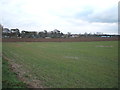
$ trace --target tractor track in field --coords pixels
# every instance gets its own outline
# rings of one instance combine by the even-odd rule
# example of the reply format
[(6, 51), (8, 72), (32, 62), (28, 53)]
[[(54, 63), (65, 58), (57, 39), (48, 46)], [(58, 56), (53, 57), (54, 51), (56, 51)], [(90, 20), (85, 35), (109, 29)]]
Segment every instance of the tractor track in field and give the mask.
[[(24, 70), (22, 67), (22, 65), (16, 63), (12, 60), (3, 55), (2, 54), (2, 58), (4, 58), (4, 60), (8, 61), (10, 69), (14, 72), (16, 73), (14, 74), (16, 74), (18, 79), (23, 82), (26, 83), (28, 89), (29, 88), (43, 88), (43, 87), (40, 80), (35, 79), (31, 74), (30, 74), (29, 75), (25, 73), (30, 73), (28, 70)], [(44, 86), (44, 88), (45, 88), (45, 87)]]

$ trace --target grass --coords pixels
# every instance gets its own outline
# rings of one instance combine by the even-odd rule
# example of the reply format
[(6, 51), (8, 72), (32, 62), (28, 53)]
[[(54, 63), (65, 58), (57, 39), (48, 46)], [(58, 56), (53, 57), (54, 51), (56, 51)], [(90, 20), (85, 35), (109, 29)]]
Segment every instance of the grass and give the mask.
[[(28, 72), (24, 73), (28, 76), (30, 75), (38, 80), (40, 80), (43, 87), (62, 88), (117, 88), (118, 86), (118, 42), (116, 41), (102, 41), (98, 42), (23, 42), (3, 43), (3, 55), (4, 55), (16, 63), (22, 65), (22, 67), (21, 68)], [(31, 78), (29, 78), (29, 81), (31, 81)]]
[(26, 88), (26, 84), (19, 80), (17, 77), (16, 73), (14, 72), (10, 69), (10, 65), (7, 60), (6, 61), (3, 57), (2, 64), (3, 64), (2, 67), (3, 65), (2, 70), (2, 88)]
[(2, 47), (2, 43), (0, 43), (0, 68), (1, 66), (0, 71), (0, 89), (11, 88), (26, 88), (26, 84), (19, 80), (17, 77), (16, 73), (12, 71), (12, 68), (11, 70), (10, 65), (8, 61), (2, 57), (1, 58)]

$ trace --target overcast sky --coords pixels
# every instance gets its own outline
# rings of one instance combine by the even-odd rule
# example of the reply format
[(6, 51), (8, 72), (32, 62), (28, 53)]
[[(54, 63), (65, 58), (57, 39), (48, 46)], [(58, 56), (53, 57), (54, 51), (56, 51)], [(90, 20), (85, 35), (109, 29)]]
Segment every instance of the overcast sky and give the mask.
[(80, 33), (89, 32), (93, 33), (97, 32), (110, 33), (118, 33), (117, 21), (118, 17), (118, 1), (120, 0), (0, 0), (0, 23), (5, 27), (9, 28), (9, 29), (13, 28), (17, 28), (21, 30), (38, 31), (44, 31), (42, 30), (53, 31), (51, 30), (57, 29), (64, 33), (70, 32), (73, 33)]

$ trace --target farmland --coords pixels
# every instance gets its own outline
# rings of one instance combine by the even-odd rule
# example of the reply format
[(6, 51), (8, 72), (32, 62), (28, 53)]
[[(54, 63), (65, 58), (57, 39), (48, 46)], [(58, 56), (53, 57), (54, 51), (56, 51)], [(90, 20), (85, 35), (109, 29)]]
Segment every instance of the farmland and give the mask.
[(18, 75), (22, 81), (28, 84), (32, 87), (38, 87), (67, 88), (117, 88), (118, 86), (118, 42), (116, 41), (97, 41), (95, 42), (4, 42), (2, 46), (3, 52), (3, 57), (7, 58), (9, 62), (12, 66), (14, 70)]

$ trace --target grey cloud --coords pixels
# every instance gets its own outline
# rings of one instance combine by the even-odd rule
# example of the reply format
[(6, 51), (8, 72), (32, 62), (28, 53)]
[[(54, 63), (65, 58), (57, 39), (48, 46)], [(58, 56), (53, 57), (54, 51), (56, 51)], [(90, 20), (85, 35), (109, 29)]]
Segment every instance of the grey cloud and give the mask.
[(81, 12), (76, 14), (74, 18), (77, 19), (85, 20), (89, 22), (96, 22), (109, 23), (115, 23), (119, 20), (117, 18), (118, 12), (117, 7), (114, 6), (114, 7), (108, 9), (101, 12), (97, 11), (97, 13), (93, 10), (95, 9), (89, 9), (89, 8), (84, 10), (84, 11)]

